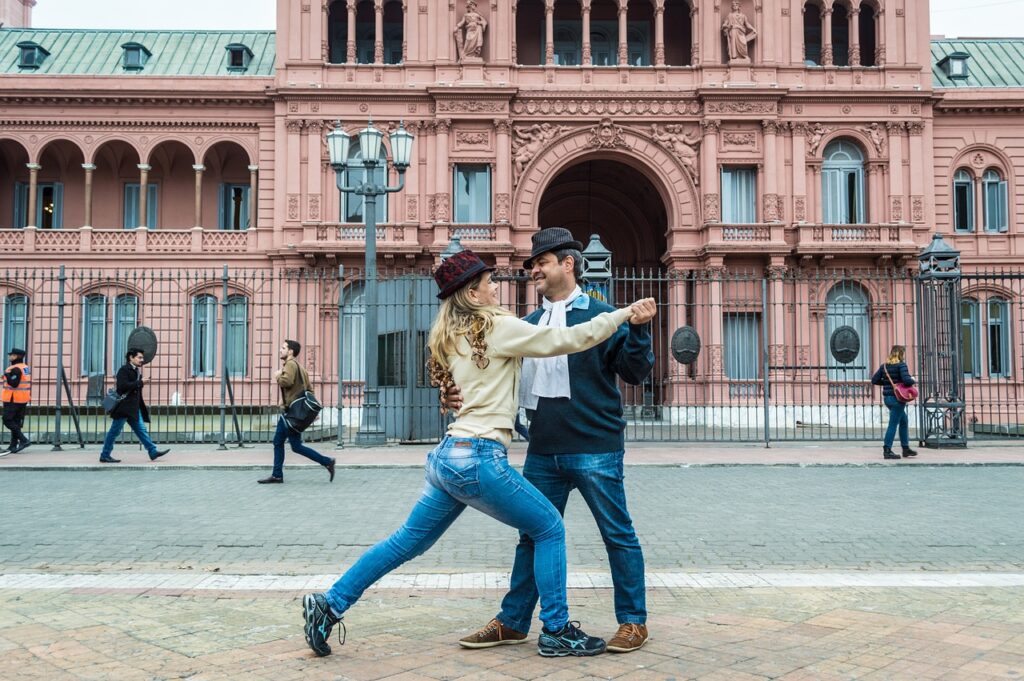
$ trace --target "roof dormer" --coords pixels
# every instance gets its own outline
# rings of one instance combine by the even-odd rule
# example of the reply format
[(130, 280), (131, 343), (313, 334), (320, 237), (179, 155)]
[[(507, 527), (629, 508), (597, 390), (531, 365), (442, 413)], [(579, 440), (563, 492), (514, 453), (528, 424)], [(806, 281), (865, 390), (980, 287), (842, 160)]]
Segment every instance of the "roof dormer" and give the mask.
[(129, 42), (122, 45), (123, 53), (123, 68), (127, 71), (141, 71), (152, 54), (144, 45), (136, 42)]
[(248, 46), (240, 43), (233, 43), (226, 46), (228, 53), (228, 60), (227, 67), (229, 72), (244, 72), (249, 68), (249, 64), (255, 55)]
[(17, 44), (17, 46), (20, 50), (19, 68), (29, 70), (37, 70), (50, 53), (46, 49), (34, 42), (30, 41), (24, 41)]
[(967, 61), (970, 57), (970, 54), (962, 51), (955, 51), (945, 56), (938, 64), (949, 79), (967, 79), (969, 76), (969, 70)]

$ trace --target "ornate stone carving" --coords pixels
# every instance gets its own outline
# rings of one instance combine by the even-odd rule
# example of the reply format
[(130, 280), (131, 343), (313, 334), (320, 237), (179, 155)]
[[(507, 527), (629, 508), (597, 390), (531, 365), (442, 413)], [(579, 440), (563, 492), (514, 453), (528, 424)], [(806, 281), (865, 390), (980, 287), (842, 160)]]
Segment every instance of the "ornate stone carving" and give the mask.
[(738, 0), (733, 0), (730, 13), (726, 15), (721, 29), (726, 41), (730, 65), (735, 64), (750, 64), (750, 59), (748, 53), (748, 44), (756, 38), (757, 32), (742, 11)]
[(450, 197), (448, 193), (440, 193), (436, 195), (435, 217), (435, 221), (440, 222), (448, 222), (449, 218)]
[(485, 131), (456, 131), (456, 142), (461, 145), (470, 146), (476, 146), (488, 144), (490, 137), (489, 133)]
[(902, 134), (906, 126), (905, 122), (899, 121), (890, 121), (885, 123), (886, 129), (890, 135), (897, 135)]
[(775, 120), (762, 120), (762, 126), (763, 132), (767, 135), (774, 135), (779, 133), (782, 124)]
[(720, 376), (724, 374), (723, 351), (723, 345), (707, 345), (707, 351), (709, 359), (711, 375), (715, 376)]
[(778, 106), (776, 102), (772, 101), (722, 101), (712, 100), (705, 103), (705, 112), (709, 114), (774, 114), (778, 112)]
[(427, 219), (432, 222), (436, 220), (437, 210), (437, 194), (432, 194), (428, 196), (428, 212)]
[(849, 62), (851, 66), (860, 66), (861, 55), (860, 46), (851, 46), (849, 50)]
[(484, 17), (477, 12), (475, 0), (466, 0), (465, 12), (453, 31), (459, 63), (482, 63), (482, 50), (484, 43), (484, 36), (487, 26), (487, 22)]
[(587, 141), (588, 145), (601, 149), (613, 148), (626, 146), (623, 134), (624, 131), (622, 127), (614, 124), (610, 118), (604, 118), (601, 122), (590, 130)]
[(495, 129), (498, 134), (509, 134), (511, 131), (511, 121), (508, 119), (494, 119), (494, 125)]
[(776, 222), (783, 221), (783, 204), (782, 197), (777, 194), (765, 194), (763, 198), (763, 218), (765, 222)]
[(569, 129), (565, 126), (556, 126), (550, 123), (541, 123), (530, 126), (517, 126), (513, 128), (512, 154), (514, 165), (514, 178), (516, 182), (529, 163), (552, 139)]
[(756, 134), (752, 132), (728, 132), (723, 135), (723, 140), (726, 145), (748, 147), (754, 147), (756, 140)]
[(434, 128), (436, 134), (447, 134), (450, 132), (452, 123), (451, 119), (436, 119)]
[(662, 126), (651, 124), (651, 136), (675, 155), (691, 178), (695, 186), (699, 184), (698, 157), (698, 151), (701, 139), (698, 133), (690, 135), (686, 134), (682, 125), (675, 124)]
[(808, 151), (812, 154), (816, 154), (819, 147), (824, 137), (833, 130), (833, 128), (824, 126), (820, 123), (815, 123), (807, 130), (807, 145)]
[(980, 153), (976, 153), (972, 158), (971, 164), (979, 169), (985, 165), (985, 159), (984, 155)]
[(308, 216), (311, 221), (320, 221), (320, 194), (313, 194), (308, 196)]
[(794, 200), (794, 220), (798, 222), (804, 222), (806, 219), (806, 201), (804, 196), (797, 196)]
[(288, 194), (287, 201), (287, 214), (289, 220), (299, 220), (299, 210), (300, 194), (292, 194)]
[(923, 135), (924, 123), (919, 121), (912, 122), (907, 122), (907, 129), (910, 135), (914, 136), (918, 136)]
[(922, 196), (913, 196), (911, 209), (912, 211), (912, 221), (916, 223), (920, 223), (924, 222), (924, 201)]
[(891, 199), (891, 217), (892, 221), (897, 222), (903, 221), (903, 206), (902, 197), (898, 196), (893, 196)]
[(707, 193), (703, 195), (703, 200), (704, 222), (716, 222), (720, 221), (719, 199), (719, 194), (715, 193)]
[(501, 112), (505, 111), (505, 103), (501, 101), (488, 100), (441, 100), (437, 102), (437, 112), (466, 113), (488, 113)]
[(710, 119), (699, 122), (704, 135), (719, 134), (721, 122), (719, 120)]
[(418, 222), (418, 197), (414, 195), (406, 195), (406, 205), (407, 221)]
[(857, 129), (869, 137), (875, 149), (877, 154), (881, 155), (884, 149), (886, 137), (881, 124), (877, 122), (871, 122), (868, 126)]
[(495, 196), (495, 220), (498, 222), (509, 222), (510, 202), (510, 195), (507, 193), (497, 193)]

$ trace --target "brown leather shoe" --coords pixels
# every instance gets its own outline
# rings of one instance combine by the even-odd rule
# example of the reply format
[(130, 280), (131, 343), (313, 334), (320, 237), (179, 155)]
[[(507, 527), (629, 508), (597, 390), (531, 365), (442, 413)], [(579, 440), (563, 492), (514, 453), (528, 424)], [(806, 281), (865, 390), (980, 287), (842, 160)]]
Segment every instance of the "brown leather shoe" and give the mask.
[(472, 649), (487, 648), (502, 645), (511, 645), (525, 643), (528, 635), (504, 626), (500, 621), (494, 618), (485, 627), (475, 633), (463, 638), (459, 642), (460, 646)]
[(639, 649), (648, 641), (649, 637), (648, 631), (646, 626), (642, 624), (621, 624), (615, 636), (608, 642), (607, 651), (617, 653), (628, 653)]

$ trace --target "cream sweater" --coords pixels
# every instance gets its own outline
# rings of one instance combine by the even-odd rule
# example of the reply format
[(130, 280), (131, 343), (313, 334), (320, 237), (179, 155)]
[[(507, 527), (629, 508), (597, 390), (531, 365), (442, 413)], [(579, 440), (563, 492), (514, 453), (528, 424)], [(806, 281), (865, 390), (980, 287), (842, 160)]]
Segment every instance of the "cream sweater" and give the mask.
[(602, 314), (585, 323), (566, 328), (540, 327), (510, 316), (495, 317), (493, 329), (486, 336), (488, 367), (482, 370), (476, 367), (468, 340), (464, 337), (458, 341), (459, 354), (447, 358), (454, 380), (462, 391), (463, 405), (456, 420), (447, 428), (451, 436), (493, 439), (506, 446), (510, 445), (518, 398), (521, 357), (548, 357), (584, 351), (610, 338), (631, 315), (629, 307), (614, 311)]

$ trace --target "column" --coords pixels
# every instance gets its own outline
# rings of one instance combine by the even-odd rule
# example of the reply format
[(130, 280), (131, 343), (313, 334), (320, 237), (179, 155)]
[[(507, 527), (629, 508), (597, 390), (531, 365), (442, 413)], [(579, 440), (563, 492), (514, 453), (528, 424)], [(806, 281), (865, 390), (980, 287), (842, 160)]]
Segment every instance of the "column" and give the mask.
[(28, 199), (26, 227), (37, 227), (37, 218), (36, 211), (38, 184), (38, 174), (41, 169), (41, 165), (37, 163), (28, 163), (27, 166), (30, 172), (30, 177)]
[(774, 120), (763, 120), (762, 124), (764, 135), (764, 161), (765, 170), (764, 174), (763, 207), (761, 221), (766, 222), (777, 222), (783, 220), (780, 211), (781, 203), (779, 199), (777, 177), (780, 170), (777, 166), (777, 150), (776, 146), (778, 127), (778, 122)]
[(859, 39), (859, 20), (860, 8), (859, 4), (851, 9), (849, 13), (849, 26), (848, 30), (850, 51), (849, 56), (849, 62), (850, 66), (861, 66), (861, 57)]
[(513, 1), (511, 4), (510, 32), (512, 37), (510, 58), (513, 65), (518, 63), (517, 54), (517, 46), (515, 33), (517, 25), (517, 2)]
[(722, 380), (726, 378), (724, 368), (724, 326), (723, 313), (724, 291), (723, 280), (725, 276), (724, 260), (721, 256), (710, 260), (705, 269), (709, 291), (707, 328), (709, 329), (708, 358), (708, 378), (712, 380)]
[(698, 10), (696, 3), (692, 3), (694, 4), (690, 12), (691, 28), (691, 66), (697, 66), (700, 61), (700, 26)]
[(451, 189), (451, 175), (448, 164), (449, 148), (449, 135), (451, 124), (451, 119), (438, 119), (436, 130), (436, 144), (435, 175), (437, 186), (437, 192), (435, 198), (435, 222), (450, 222), (449, 212)]
[(148, 200), (148, 174), (151, 169), (150, 164), (138, 164), (137, 167), (140, 172), (140, 184), (138, 206), (138, 219), (139, 227), (148, 227)]
[(546, 0), (545, 5), (545, 65), (550, 66), (554, 64), (553, 27), (554, 0)]
[(926, 221), (924, 200), (926, 171), (925, 162), (923, 132), (924, 122), (909, 122), (907, 126), (909, 138), (910, 186), (910, 201), (908, 222), (920, 223)]
[(618, 19), (618, 66), (628, 66), (628, 46), (627, 15), (628, 12), (627, 5), (628, 0), (619, 0)]
[(720, 120), (706, 120), (701, 123), (703, 134), (703, 138), (701, 146), (701, 183), (704, 189), (703, 200), (703, 212), (704, 222), (719, 222), (721, 218), (719, 187), (720, 181), (717, 164), (718, 133), (720, 128)]
[(510, 138), (511, 128), (511, 121), (507, 119), (495, 119), (494, 123), (496, 130), (496, 163), (494, 183), (494, 197), (495, 203), (492, 221), (506, 223), (510, 221), (511, 201), (511, 142)]
[(346, 62), (350, 64), (357, 63), (356, 46), (356, 0), (347, 0), (346, 8), (348, 17), (347, 22)]
[(825, 67), (833, 65), (833, 49), (831, 33), (832, 25), (832, 17), (833, 7), (830, 5), (823, 8), (822, 12), (823, 18), (822, 41), (823, 48), (822, 51), (822, 63)]
[(771, 329), (769, 351), (769, 362), (771, 374), (781, 379), (785, 374), (785, 369), (780, 368), (787, 364), (786, 319), (785, 280), (788, 270), (785, 264), (785, 256), (772, 256), (767, 271), (769, 282), (769, 305)]
[(905, 126), (904, 122), (888, 122), (886, 125), (889, 136), (888, 140), (889, 154), (889, 198), (890, 210), (889, 219), (893, 222), (901, 222), (905, 220), (903, 205), (904, 188), (903, 183), (903, 163), (902, 134)]
[(581, 65), (586, 66), (590, 66), (592, 61), (590, 32), (591, 4), (591, 0), (583, 0), (581, 8), (582, 28), (582, 46)]
[(884, 8), (879, 8), (876, 13), (875, 22), (876, 46), (875, 65), (878, 67), (884, 66), (886, 62), (885, 18), (884, 16), (885, 12)]
[[(305, 128), (306, 132), (306, 155), (307, 159), (306, 174), (306, 220), (318, 222), (323, 220), (324, 165), (323, 156), (325, 149), (323, 142), (322, 130), (325, 126), (324, 122), (319, 120), (307, 120)], [(379, 223), (387, 222), (387, 216), (378, 213), (377, 218)]]
[(257, 226), (257, 213), (258, 195), (257, 191), (258, 165), (249, 165), (248, 168), (250, 175), (249, 206), (248, 205), (249, 219), (249, 228), (254, 230)]
[(809, 198), (813, 205), (813, 222), (820, 225), (824, 223), (823, 210), (823, 198), (821, 173), (822, 169), (820, 161), (810, 164), (811, 176), (811, 185), (808, 192)]
[(655, 66), (665, 66), (665, 61), (664, 23), (664, 0), (656, 0), (655, 9)]
[(202, 226), (202, 179), (205, 166), (201, 164), (196, 164), (192, 166), (195, 173), (194, 217), (194, 227), (201, 228)]
[(868, 208), (868, 213), (866, 221), (870, 223), (880, 223), (885, 221), (883, 206), (881, 202), (883, 191), (881, 179), (881, 166), (876, 163), (869, 162), (866, 167), (867, 178)]
[(383, 0), (374, 0), (375, 23), (374, 44), (374, 64), (383, 64), (384, 60), (383, 35)]
[(792, 166), (792, 191), (793, 195), (792, 218), (793, 223), (807, 222), (807, 204), (806, 169), (805, 165), (806, 157), (806, 123), (790, 123), (792, 137), (791, 142)]
[(89, 163), (85, 163), (81, 165), (85, 173), (85, 185), (84, 208), (84, 227), (91, 227), (92, 218), (93, 188), (93, 178), (96, 165)]

